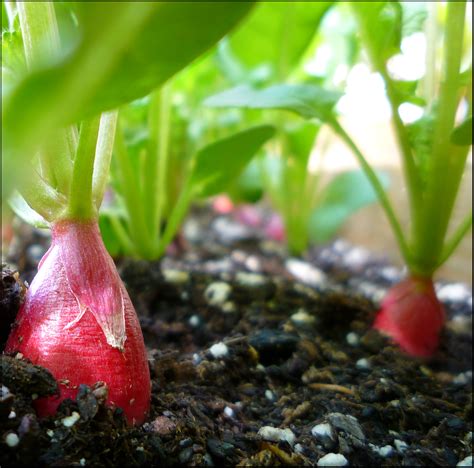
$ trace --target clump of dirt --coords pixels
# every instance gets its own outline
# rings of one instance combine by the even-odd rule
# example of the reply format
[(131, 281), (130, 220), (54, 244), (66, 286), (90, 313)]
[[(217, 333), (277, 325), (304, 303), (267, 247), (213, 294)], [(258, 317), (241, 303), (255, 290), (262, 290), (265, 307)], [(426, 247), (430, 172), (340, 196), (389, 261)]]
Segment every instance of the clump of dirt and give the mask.
[[(448, 322), (438, 353), (430, 360), (418, 360), (405, 355), (371, 327), (378, 298), (397, 278), (397, 271), (378, 258), (353, 254), (357, 262), (345, 265), (338, 257), (349, 258), (346, 244), (335, 244), (310, 252), (305, 259), (290, 258), (278, 244), (270, 244), (257, 235), (251, 243), (248, 232), (240, 241), (236, 232), (211, 218), (210, 244), (199, 241), (194, 225), (194, 245), (154, 263), (127, 260), (119, 263), (120, 271), (138, 312), (148, 350), (152, 385), (152, 406), (148, 420), (140, 427), (128, 427), (120, 410), (103, 406), (104, 388), (81, 387), (76, 401), (66, 400), (55, 417), (39, 420), (34, 410), (34, 399), (56, 389), (50, 375), (17, 356), (2, 356), (3, 379), (0, 428), (1, 466), (139, 466), (321, 466), (332, 463), (355, 466), (456, 466), (472, 454), (472, 337), (469, 299), (458, 292), (451, 297), (444, 291)], [(449, 283), (438, 284), (442, 296), (444, 287)]]

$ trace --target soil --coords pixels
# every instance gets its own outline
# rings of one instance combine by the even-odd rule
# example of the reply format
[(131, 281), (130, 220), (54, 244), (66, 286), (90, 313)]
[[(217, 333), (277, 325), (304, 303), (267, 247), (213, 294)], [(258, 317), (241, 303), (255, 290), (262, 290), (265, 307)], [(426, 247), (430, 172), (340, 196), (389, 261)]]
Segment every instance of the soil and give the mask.
[[(142, 427), (128, 427), (120, 410), (104, 407), (101, 389), (82, 386), (76, 401), (66, 400), (54, 418), (38, 419), (33, 406), (35, 398), (55, 392), (55, 382), (47, 370), (34, 366), (21, 356), (2, 356), (2, 393), (0, 401), (0, 466), (343, 466), (472, 466), (472, 391), (472, 294), (466, 286), (444, 282), (437, 283), (438, 293), (447, 307), (448, 321), (438, 353), (428, 361), (408, 357), (370, 327), (379, 301), (388, 287), (400, 279), (403, 273), (370, 253), (341, 241), (309, 251), (303, 258), (289, 257), (282, 245), (267, 241), (259, 232), (242, 225), (228, 217), (213, 215), (201, 208), (190, 217), (183, 229), (183, 239), (159, 262), (120, 260), (117, 265), (137, 310), (147, 346), (152, 380), (152, 406), (148, 420)], [(37, 263), (50, 241), (45, 235), (22, 226), (8, 260), (26, 282), (31, 281)], [(5, 268), (2, 274), (2, 318), (10, 322), (25, 290), (17, 274)]]

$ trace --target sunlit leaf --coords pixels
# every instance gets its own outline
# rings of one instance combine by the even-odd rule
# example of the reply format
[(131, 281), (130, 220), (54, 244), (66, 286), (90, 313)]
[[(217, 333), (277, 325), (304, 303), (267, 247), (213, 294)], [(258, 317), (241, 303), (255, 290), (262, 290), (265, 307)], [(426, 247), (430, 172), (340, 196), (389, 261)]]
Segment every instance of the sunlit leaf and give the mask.
[(273, 136), (275, 131), (273, 127), (265, 125), (248, 129), (211, 144), (198, 151), (196, 155), (190, 181), (190, 185), (196, 188), (198, 194), (202, 197), (206, 197), (223, 192), (229, 182), (233, 180), (240, 174), (251, 159), (264, 143)]
[(335, 91), (331, 91), (312, 85), (290, 85), (282, 84), (273, 86), (260, 90), (254, 89), (245, 85), (233, 88), (210, 97), (204, 101), (204, 104), (211, 107), (233, 107), (259, 109), (274, 109), (287, 110), (298, 114), (304, 118), (310, 119), (314, 118), (324, 121), (331, 119), (333, 115), (333, 109), (342, 94)]

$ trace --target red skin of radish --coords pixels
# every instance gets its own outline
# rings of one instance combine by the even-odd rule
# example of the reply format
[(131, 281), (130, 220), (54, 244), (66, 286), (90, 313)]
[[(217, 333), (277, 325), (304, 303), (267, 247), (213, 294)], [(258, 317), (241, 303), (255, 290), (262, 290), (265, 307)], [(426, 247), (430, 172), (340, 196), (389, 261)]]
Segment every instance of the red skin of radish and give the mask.
[[(108, 389), (107, 404), (122, 408), (130, 424), (141, 424), (149, 411), (151, 389), (146, 350), (137, 316), (128, 294), (102, 241), (97, 222), (86, 222), (62, 221), (53, 226), (52, 245), (40, 263), (38, 272), (28, 290), (25, 301), (18, 314), (15, 327), (10, 334), (5, 352), (20, 352), (34, 363), (49, 369), (58, 382), (61, 395), (38, 399), (35, 403), (39, 416), (46, 416), (54, 414), (60, 402), (66, 398), (75, 398), (79, 384), (93, 385), (99, 381), (106, 382)], [(110, 336), (107, 342), (104, 326)]]
[(431, 278), (411, 277), (394, 286), (389, 290), (375, 319), (374, 328), (389, 336), (405, 351), (413, 356), (430, 357), (438, 347), (440, 332), (445, 322), (445, 310), (437, 298)]

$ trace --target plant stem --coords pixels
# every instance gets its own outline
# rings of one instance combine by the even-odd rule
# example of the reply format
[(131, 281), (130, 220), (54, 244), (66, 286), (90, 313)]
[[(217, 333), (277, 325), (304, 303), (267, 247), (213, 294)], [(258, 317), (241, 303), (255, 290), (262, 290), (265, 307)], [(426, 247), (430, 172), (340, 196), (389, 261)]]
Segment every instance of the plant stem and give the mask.
[(170, 125), (171, 97), (170, 85), (167, 84), (152, 93), (151, 97), (149, 117), (149, 128), (150, 142), (147, 155), (145, 167), (144, 193), (146, 198), (144, 201), (148, 223), (149, 233), (153, 242), (157, 242), (160, 231), (163, 216), (163, 212), (167, 202), (167, 170), (169, 151)]
[(68, 200), (69, 206), (67, 216), (72, 219), (88, 220), (94, 219), (97, 215), (92, 193), (92, 182), (95, 158), (100, 121), (100, 117), (96, 117), (82, 122), (80, 130), (78, 146), (74, 162), (71, 186)]
[(92, 193), (96, 208), (99, 209), (105, 192), (113, 149), (118, 115), (118, 111), (114, 111), (102, 114), (100, 122), (94, 166), (92, 188)]
[(466, 1), (461, 2), (448, 2), (447, 8), (446, 31), (444, 41), (444, 60), (433, 142), (433, 149), (428, 170), (428, 179), (426, 185), (426, 190), (421, 217), (414, 241), (414, 256), (422, 268), (434, 270), (439, 263), (444, 241), (455, 200), (461, 180), (468, 151), (468, 147), (456, 147), (450, 143), (450, 136), (455, 123), (455, 117), (460, 96), (460, 68), (462, 55)]
[(451, 238), (446, 242), (437, 265), (437, 268), (441, 266), (451, 255), (456, 249), (463, 238), (472, 227), (472, 210), (461, 223), (455, 231)]
[(393, 231), (396, 238), (402, 254), (408, 265), (411, 261), (411, 254), (410, 252), (398, 218), (387, 196), (383, 187), (376, 174), (368, 163), (366, 159), (351, 138), (335, 118), (328, 123), (333, 129), (343, 140), (353, 152), (358, 161), (371, 184), (380, 202), (391, 225)]

